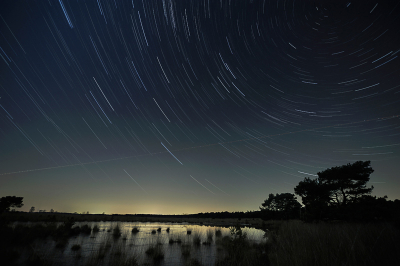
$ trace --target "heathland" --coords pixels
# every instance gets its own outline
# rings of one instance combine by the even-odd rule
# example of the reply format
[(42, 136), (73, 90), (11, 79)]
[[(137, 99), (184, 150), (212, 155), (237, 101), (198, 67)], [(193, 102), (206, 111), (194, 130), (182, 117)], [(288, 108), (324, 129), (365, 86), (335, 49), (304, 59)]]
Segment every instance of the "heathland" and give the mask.
[[(159, 217), (137, 217), (130, 215), (49, 214), (8, 212), (1, 215), (3, 223), (0, 229), (0, 264), (5, 265), (69, 265), (126, 265), (284, 265), (399, 265), (400, 243), (400, 231), (396, 223), (379, 221), (362, 223), (358, 222), (332, 221), (305, 222), (298, 220), (272, 220), (264, 221), (260, 219), (214, 219)], [(249, 232), (249, 227), (256, 227), (263, 236), (256, 241)]]

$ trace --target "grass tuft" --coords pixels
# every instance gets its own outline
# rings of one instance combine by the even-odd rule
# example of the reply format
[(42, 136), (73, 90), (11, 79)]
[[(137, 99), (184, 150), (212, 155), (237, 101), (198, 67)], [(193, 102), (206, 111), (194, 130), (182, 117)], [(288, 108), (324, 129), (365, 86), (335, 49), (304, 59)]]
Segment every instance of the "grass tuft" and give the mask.
[(92, 230), (89, 226), (90, 225), (86, 224), (82, 226), (81, 227), (80, 229), (81, 233), (88, 235), (90, 235), (90, 234)]
[(158, 243), (153, 245), (152, 245), (145, 251), (146, 255), (147, 255), (152, 258), (156, 262), (160, 261), (165, 258), (163, 257), (165, 256), (164, 251), (162, 247), (162, 245), (159, 245)]
[(96, 233), (100, 231), (100, 230), (97, 224), (95, 225), (94, 226), (92, 230), (93, 230), (93, 233)]
[(195, 232), (193, 235), (193, 244), (196, 246), (200, 246), (201, 242), (201, 237), (199, 232)]
[(121, 227), (120, 229), (120, 225), (118, 222), (117, 224), (113, 229), (113, 237), (115, 238), (119, 238), (122, 234)]

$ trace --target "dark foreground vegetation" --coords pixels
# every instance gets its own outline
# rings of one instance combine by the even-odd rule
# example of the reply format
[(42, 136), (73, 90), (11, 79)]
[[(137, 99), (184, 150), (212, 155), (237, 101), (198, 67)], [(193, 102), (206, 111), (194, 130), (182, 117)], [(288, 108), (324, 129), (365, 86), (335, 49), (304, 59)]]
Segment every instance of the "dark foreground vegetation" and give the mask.
[[(374, 187), (366, 187), (370, 175), (373, 171), (369, 161), (360, 162), (327, 169), (319, 173), (317, 178), (311, 179), (307, 177), (294, 188), (294, 192), (302, 198), (303, 207), (296, 199), (295, 195), (290, 193), (270, 194), (261, 206), (260, 211), (203, 213), (187, 215), (112, 215), (82, 214), (35, 212), (33, 206), (29, 213), (9, 210), (23, 206), (23, 197), (7, 196), (0, 199), (0, 265), (12, 265), (18, 262), (24, 265), (56, 265), (52, 259), (41, 254), (34, 249), (32, 244), (37, 240), (55, 241), (55, 249), (65, 249), (71, 237), (81, 234), (94, 238), (99, 231), (98, 226), (85, 225), (77, 226), (76, 221), (176, 222), (190, 222), (201, 225), (230, 226), (230, 235), (223, 235), (220, 230), (207, 232), (207, 236), (203, 236), (188, 229), (184, 236), (169, 237), (168, 245), (179, 245), (184, 265), (203, 265), (204, 261), (191, 255), (196, 247), (209, 246), (214, 242), (218, 252), (215, 265), (305, 265), (400, 265), (400, 201), (370, 195)], [(128, 248), (122, 243), (111, 245), (111, 239), (106, 239), (92, 255), (78, 265), (149, 265), (163, 262), (165, 255), (165, 243), (159, 242), (148, 244), (146, 250), (136, 251)], [(251, 242), (242, 230), (244, 225), (262, 229), (265, 233), (264, 241), (257, 243)], [(107, 230), (114, 241), (127, 239), (126, 233), (118, 226)], [(142, 252), (149, 259), (145, 262), (138, 260), (137, 252)], [(80, 255), (81, 246), (76, 244), (69, 248)], [(12, 226), (15, 221), (25, 222), (29, 221), (38, 223)], [(165, 229), (160, 228), (152, 234), (169, 233), (169, 228)], [(135, 227), (129, 232), (133, 235), (140, 235), (140, 228)], [(29, 250), (29, 255), (22, 260), (21, 250)], [(182, 239), (191, 239), (190, 243)], [(82, 258), (77, 254), (76, 259)]]

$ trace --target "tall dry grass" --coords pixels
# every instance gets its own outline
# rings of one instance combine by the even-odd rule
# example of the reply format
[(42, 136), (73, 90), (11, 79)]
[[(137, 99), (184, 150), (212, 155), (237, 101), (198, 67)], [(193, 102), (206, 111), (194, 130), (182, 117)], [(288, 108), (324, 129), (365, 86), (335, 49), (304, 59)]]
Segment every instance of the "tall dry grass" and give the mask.
[(360, 224), (346, 223), (334, 224), (324, 223), (312, 224), (299, 221), (289, 221), (281, 224), (277, 232), (272, 231), (268, 236), (269, 251), (268, 256), (272, 265), (287, 266), (314, 266), (361, 265), (400, 265), (400, 232), (391, 223)]

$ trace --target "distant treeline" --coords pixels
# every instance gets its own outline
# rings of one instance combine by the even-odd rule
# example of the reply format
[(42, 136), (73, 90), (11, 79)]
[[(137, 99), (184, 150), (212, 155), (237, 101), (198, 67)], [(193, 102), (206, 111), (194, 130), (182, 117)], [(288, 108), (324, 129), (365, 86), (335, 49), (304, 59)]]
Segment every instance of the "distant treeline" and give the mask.
[(219, 219), (231, 218), (237, 219), (262, 218), (264, 214), (260, 211), (234, 212), (211, 212), (192, 214), (167, 215), (157, 214), (84, 214), (72, 213), (50, 212), (29, 212), (14, 211), (3, 213), (2, 218), (9, 221), (19, 221), (23, 222), (32, 221), (40, 221), (57, 222), (72, 218), (76, 221), (135, 221), (135, 218), (141, 218), (140, 221), (144, 218), (148, 218), (152, 221), (156, 219), (184, 219), (193, 218), (206, 219), (204, 218)]

